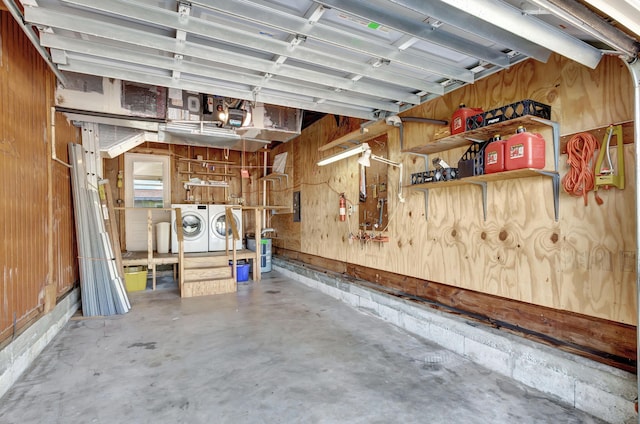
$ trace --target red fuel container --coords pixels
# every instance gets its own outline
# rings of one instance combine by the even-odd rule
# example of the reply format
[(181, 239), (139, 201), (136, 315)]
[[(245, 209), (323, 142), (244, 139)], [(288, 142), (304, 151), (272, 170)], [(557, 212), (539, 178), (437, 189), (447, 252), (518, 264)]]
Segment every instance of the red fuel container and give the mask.
[(519, 127), (516, 133), (506, 141), (505, 148), (505, 170), (512, 170), (526, 168), (531, 168), (542, 169), (545, 165), (545, 140), (540, 134), (527, 132), (524, 127)]
[(459, 108), (456, 110), (452, 116), (450, 127), (450, 131), (452, 135), (464, 132), (467, 130), (466, 122), (467, 118), (476, 115), (483, 113), (483, 110), (480, 108), (467, 108), (464, 104), (460, 104)]
[(498, 134), (487, 146), (485, 150), (484, 170), (485, 174), (500, 172), (505, 171), (505, 141), (501, 139)]

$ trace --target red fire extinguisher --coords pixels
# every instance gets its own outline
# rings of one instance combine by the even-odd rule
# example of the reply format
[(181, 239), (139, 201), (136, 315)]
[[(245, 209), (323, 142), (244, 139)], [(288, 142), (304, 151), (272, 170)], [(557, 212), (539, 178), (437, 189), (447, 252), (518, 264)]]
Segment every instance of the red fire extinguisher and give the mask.
[(340, 221), (345, 221), (346, 219), (346, 198), (344, 197), (344, 193), (340, 193), (339, 204), (339, 215)]

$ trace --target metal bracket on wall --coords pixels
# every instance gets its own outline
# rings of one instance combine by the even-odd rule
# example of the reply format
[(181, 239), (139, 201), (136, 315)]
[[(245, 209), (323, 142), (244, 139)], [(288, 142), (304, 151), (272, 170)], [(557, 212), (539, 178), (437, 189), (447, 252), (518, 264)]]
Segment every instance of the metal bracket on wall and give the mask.
[(537, 171), (541, 174), (551, 177), (552, 181), (553, 192), (554, 202), (554, 213), (555, 221), (558, 222), (559, 216), (559, 203), (560, 181), (560, 175), (556, 172), (550, 172), (540, 170), (542, 171)]
[(422, 191), (424, 195), (425, 207), (425, 220), (428, 221), (428, 195), (429, 189), (423, 188), (417, 188), (414, 190), (418, 191)]
[[(428, 221), (428, 189), (417, 189), (418, 191), (422, 191), (424, 195), (425, 203), (425, 220)], [(429, 165), (428, 154), (416, 153), (411, 152), (410, 154), (417, 156), (419, 156), (423, 158), (425, 162), (425, 172), (428, 172)]]
[(482, 197), (483, 213), (483, 217), (484, 221), (486, 221), (487, 215), (487, 182), (483, 181), (470, 181), (468, 182), (474, 185), (480, 186), (482, 190)]
[(559, 218), (559, 203), (560, 179), (558, 171), (559, 165), (559, 161), (560, 145), (559, 147), (560, 134), (559, 123), (557, 122), (537, 117), (531, 117), (532, 120), (536, 121), (549, 126), (552, 128), (552, 134), (554, 157), (554, 170), (555, 172), (539, 171), (540, 174), (546, 175), (552, 178), (554, 202), (554, 211), (555, 221), (558, 222)]
[(425, 164), (425, 172), (428, 172), (429, 168), (428, 170), (429, 159), (428, 161), (429, 156), (428, 154), (416, 153), (410, 152), (410, 154), (424, 158)]

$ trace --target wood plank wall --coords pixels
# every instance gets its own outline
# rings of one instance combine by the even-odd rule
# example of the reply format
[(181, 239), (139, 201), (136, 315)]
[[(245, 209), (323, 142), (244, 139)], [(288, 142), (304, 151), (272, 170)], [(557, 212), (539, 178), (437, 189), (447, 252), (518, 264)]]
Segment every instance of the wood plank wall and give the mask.
[[(65, 167), (51, 162), (51, 108), (54, 94), (55, 78), (9, 13), (0, 11), (0, 181), (0, 264), (2, 268), (2, 286), (0, 290), (0, 342), (22, 328), (43, 311), (46, 285), (54, 285), (58, 296), (69, 290), (78, 280), (73, 233), (73, 222), (68, 171)], [(77, 131), (62, 118), (55, 116), (59, 140), (58, 155), (66, 159), (66, 142), (77, 140)]]
[[(246, 153), (244, 160), (245, 167), (251, 170), (252, 179), (242, 179), (240, 171), (243, 165), (242, 152), (236, 151), (229, 151), (227, 157), (223, 149), (195, 146), (147, 142), (130, 150), (130, 153), (138, 153), (170, 156), (171, 180), (171, 203), (195, 203), (197, 199), (200, 204), (236, 204), (243, 202), (255, 205), (258, 200), (257, 191), (257, 179), (260, 175), (257, 170), (257, 157), (262, 157), (256, 153)], [(126, 182), (123, 177), (123, 187), (117, 187), (118, 171), (124, 172), (124, 154), (116, 158), (103, 160), (103, 168), (104, 178), (109, 179), (114, 201), (124, 201), (124, 186)], [(229, 188), (209, 187), (197, 187), (190, 189), (194, 197), (194, 201), (188, 201), (184, 183), (191, 177), (195, 177), (205, 180), (209, 178), (213, 180), (219, 180), (223, 178), (212, 175), (207, 178), (207, 173), (214, 174), (226, 172), (232, 175), (226, 179), (229, 183)], [(215, 170), (204, 168), (201, 163), (194, 162), (190, 164), (179, 159), (195, 159), (201, 155), (204, 160), (233, 162), (225, 167), (225, 164), (215, 164)], [(124, 215), (122, 211), (118, 211), (117, 216), (122, 251), (126, 250), (125, 237)], [(243, 227), (250, 228), (252, 214), (246, 213), (243, 217)], [(123, 206), (124, 202), (117, 205)], [(193, 171), (190, 175), (189, 170)]]
[[(356, 128), (360, 121), (354, 120), (337, 126), (334, 117), (328, 116), (306, 130), (300, 137), (274, 151), (292, 150), (296, 159), (294, 167), (295, 183), (302, 193), (302, 225), (294, 226), (290, 220), (274, 226), (279, 236), (273, 245), (311, 257), (323, 258), (369, 270), (372, 275), (378, 270), (427, 282), (433, 281), (458, 290), (466, 290), (537, 306), (621, 324), (636, 325), (635, 268), (635, 188), (633, 146), (625, 145), (626, 190), (601, 190), (605, 203), (598, 207), (591, 194), (586, 208), (582, 199), (560, 193), (560, 220), (554, 221), (551, 181), (547, 178), (539, 177), (488, 184), (488, 219), (483, 222), (480, 190), (473, 186), (430, 191), (428, 217), (425, 213), (424, 195), (418, 192), (408, 193), (406, 203), (389, 202), (391, 242), (380, 245), (353, 243), (348, 238), (349, 231), (356, 231), (356, 222), (338, 222), (338, 193), (346, 192), (349, 199), (357, 204), (358, 168), (355, 157), (323, 167), (314, 166), (319, 158), (318, 147)], [(634, 119), (632, 82), (626, 66), (616, 57), (604, 57), (597, 69), (592, 70), (553, 54), (547, 64), (530, 60), (408, 111), (404, 115), (448, 120), (460, 103), (488, 110), (523, 99), (532, 99), (552, 106), (552, 120), (559, 122), (561, 134), (572, 134)], [(423, 158), (400, 153), (399, 130), (389, 129), (389, 158), (405, 163), (405, 184), (409, 184), (409, 173), (425, 170)], [(429, 143), (442, 128), (434, 125), (413, 123), (405, 125), (404, 149)], [(454, 165), (463, 152), (463, 148), (437, 154)], [(547, 169), (553, 169), (551, 142), (547, 146)], [(560, 159), (560, 172), (563, 176), (568, 169), (565, 154)], [(551, 130), (541, 127), (529, 129), (542, 132), (547, 140), (551, 139)], [(395, 195), (394, 184), (389, 184), (389, 199)], [(390, 168), (389, 181), (397, 179)]]

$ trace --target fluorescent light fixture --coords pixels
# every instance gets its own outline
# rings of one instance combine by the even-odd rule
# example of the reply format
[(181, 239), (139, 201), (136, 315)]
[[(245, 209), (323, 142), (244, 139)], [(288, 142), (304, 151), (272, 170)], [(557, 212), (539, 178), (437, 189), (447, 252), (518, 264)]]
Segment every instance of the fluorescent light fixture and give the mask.
[(353, 156), (370, 150), (368, 143), (364, 143), (359, 145), (323, 159), (317, 162), (317, 166), (324, 166), (331, 163)]

